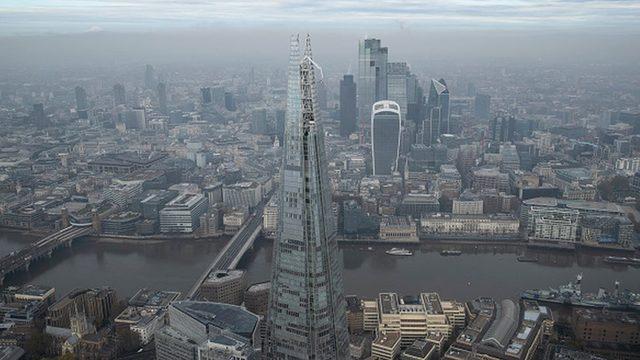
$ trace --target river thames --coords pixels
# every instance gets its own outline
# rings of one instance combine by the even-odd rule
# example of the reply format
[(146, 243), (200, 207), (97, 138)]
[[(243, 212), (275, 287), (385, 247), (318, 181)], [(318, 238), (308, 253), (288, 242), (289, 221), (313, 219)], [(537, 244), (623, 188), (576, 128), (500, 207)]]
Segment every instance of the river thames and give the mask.
[[(515, 297), (524, 289), (554, 287), (574, 280), (578, 272), (584, 275), (583, 286), (586, 291), (596, 291), (598, 287), (611, 288), (615, 280), (619, 280), (624, 288), (640, 291), (640, 268), (603, 263), (603, 256), (590, 252), (531, 251), (522, 246), (510, 245), (466, 245), (422, 244), (408, 247), (414, 251), (414, 256), (404, 257), (391, 256), (384, 253), (392, 246), (343, 245), (345, 293), (371, 297), (382, 291), (393, 291), (402, 294), (413, 294), (423, 291), (437, 291), (444, 298), (466, 300), (479, 296), (491, 296), (496, 298)], [(7, 277), (6, 285), (24, 283), (45, 284), (55, 287), (58, 298), (75, 287), (113, 286), (123, 296), (130, 296), (141, 287), (187, 291), (224, 246), (228, 238), (206, 241), (174, 241), (143, 245), (100, 243), (86, 241), (75, 243), (73, 248), (60, 250), (51, 258), (34, 264), (30, 271)], [(249, 283), (269, 280), (272, 254), (272, 241), (259, 238), (253, 250), (247, 253), (238, 266), (247, 270)], [(5, 255), (26, 246), (32, 238), (9, 232), (0, 234), (0, 255)], [(464, 252), (459, 256), (440, 256), (441, 249), (456, 249)], [(517, 262), (519, 254), (538, 258), (539, 262)]]

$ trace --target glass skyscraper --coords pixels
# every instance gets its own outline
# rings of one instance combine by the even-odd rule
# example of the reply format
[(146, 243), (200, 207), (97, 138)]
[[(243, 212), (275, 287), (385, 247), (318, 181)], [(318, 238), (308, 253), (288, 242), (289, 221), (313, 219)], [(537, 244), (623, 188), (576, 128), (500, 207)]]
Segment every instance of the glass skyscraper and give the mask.
[(448, 134), (450, 130), (449, 123), (449, 91), (444, 79), (437, 80), (432, 78), (427, 105), (426, 114), (427, 120), (423, 124), (423, 144), (430, 146), (436, 144), (441, 134)]
[(395, 102), (386, 100), (377, 102), (373, 105), (371, 120), (372, 140), (373, 175), (388, 175), (397, 170), (400, 147), (401, 129), (401, 111), (399, 105)]
[(280, 204), (278, 234), (274, 245), (271, 284), (267, 322), (267, 332), (263, 351), (265, 359), (347, 359), (349, 342), (346, 324), (346, 308), (343, 290), (341, 253), (337, 246), (335, 221), (331, 208), (331, 191), (326, 166), (323, 132), (319, 121), (316, 100), (315, 64), (311, 55), (310, 40), (308, 36), (301, 56), (298, 37), (294, 37), (291, 41), (285, 133), (279, 200)]
[(353, 75), (346, 74), (340, 82), (340, 136), (348, 136), (356, 131), (357, 108), (356, 105), (356, 86)]
[(366, 39), (359, 42), (359, 51), (358, 72), (357, 91), (360, 125), (363, 131), (368, 125), (368, 121), (371, 115), (371, 109), (374, 102), (387, 99), (387, 73), (388, 51), (387, 47), (381, 47), (381, 41), (378, 39)]
[(387, 99), (396, 102), (400, 107), (400, 111), (404, 118), (406, 118), (408, 99), (408, 81), (410, 74), (409, 68), (405, 62), (390, 62), (388, 64), (387, 79), (388, 95)]

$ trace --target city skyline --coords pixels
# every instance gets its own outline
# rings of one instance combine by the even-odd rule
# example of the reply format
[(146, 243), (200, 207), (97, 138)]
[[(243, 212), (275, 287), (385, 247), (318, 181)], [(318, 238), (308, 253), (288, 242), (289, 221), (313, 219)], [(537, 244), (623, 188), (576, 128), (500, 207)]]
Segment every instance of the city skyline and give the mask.
[(640, 52), (640, 0), (435, 0), (431, 1), (189, 0), (6, 0), (0, 2), (0, 230), (0, 357), (15, 360), (231, 360), (568, 360), (636, 359), (640, 353)]

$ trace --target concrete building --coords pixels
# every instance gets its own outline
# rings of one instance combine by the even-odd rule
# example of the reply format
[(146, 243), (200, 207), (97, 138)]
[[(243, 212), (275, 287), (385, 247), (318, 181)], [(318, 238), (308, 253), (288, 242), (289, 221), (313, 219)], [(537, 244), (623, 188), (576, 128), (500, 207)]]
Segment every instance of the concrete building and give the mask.
[(478, 215), (483, 214), (483, 203), (482, 199), (454, 199), (452, 203), (452, 213), (459, 215)]
[(433, 214), (433, 215), (422, 217), (420, 221), (421, 231), (421, 235), (430, 236), (438, 236), (438, 234), (454, 235), (455, 234), (473, 236), (508, 235), (514, 236), (519, 233), (520, 223), (518, 219), (508, 215), (461, 215), (439, 214)]
[(526, 233), (529, 239), (540, 241), (548, 241), (552, 242), (573, 244), (577, 241), (579, 215), (579, 211), (574, 209), (550, 207), (530, 206), (527, 211), (527, 218)]
[(103, 195), (106, 200), (110, 201), (119, 206), (123, 207), (133, 202), (133, 200), (143, 192), (143, 181), (129, 181), (115, 180), (112, 184), (104, 190)]
[(270, 282), (255, 283), (248, 287), (244, 294), (244, 305), (249, 311), (253, 313), (264, 317), (267, 315), (268, 307), (268, 302), (270, 287)]
[(425, 340), (415, 340), (414, 343), (403, 351), (400, 356), (400, 360), (428, 360), (432, 358), (436, 353), (436, 348), (434, 344)]
[(396, 216), (386, 216), (381, 219), (379, 235), (380, 239), (391, 242), (417, 242), (418, 240), (416, 223), (410, 217)]
[(478, 191), (484, 189), (495, 189), (499, 192), (510, 192), (509, 177), (507, 173), (502, 173), (496, 168), (482, 168), (472, 172), (473, 183), (472, 187), (474, 191)]
[(256, 206), (262, 199), (262, 190), (260, 185), (256, 182), (241, 182), (223, 186), (223, 201), (225, 205), (229, 207), (250, 209)]
[(200, 216), (206, 212), (208, 207), (208, 200), (201, 194), (193, 194), (183, 193), (167, 203), (165, 207), (160, 212), (160, 230), (164, 233), (191, 233), (199, 227)]
[(70, 319), (76, 307), (83, 309), (84, 313), (96, 323), (101, 324), (111, 316), (111, 311), (113, 304), (118, 300), (114, 289), (107, 287), (103, 288), (89, 289), (75, 289), (70, 292), (50, 306), (47, 311), (46, 321), (46, 325), (64, 328), (70, 328)]
[(490, 307), (485, 307), (475, 318), (459, 335), (456, 340), (449, 348), (443, 358), (449, 360), (483, 359), (518, 360), (528, 360), (533, 359), (544, 334), (552, 325), (551, 314), (548, 308), (540, 306), (534, 302), (524, 301), (521, 305), (511, 300), (507, 299)]
[(246, 287), (246, 273), (242, 270), (220, 270), (212, 273), (204, 281), (200, 287), (197, 294), (197, 299), (200, 300), (238, 305), (242, 304)]
[(371, 345), (371, 355), (373, 359), (378, 360), (395, 360), (400, 352), (400, 343), (401, 337), (399, 333), (394, 331), (380, 331), (377, 335)]
[(400, 298), (396, 293), (381, 293), (378, 297), (378, 332), (394, 332), (398, 333), (401, 339), (401, 347), (404, 348), (410, 345), (416, 340), (424, 339), (429, 332), (439, 332), (444, 334), (448, 338), (453, 332), (453, 326), (442, 308), (440, 298), (437, 293), (422, 293), (416, 297), (408, 297)]

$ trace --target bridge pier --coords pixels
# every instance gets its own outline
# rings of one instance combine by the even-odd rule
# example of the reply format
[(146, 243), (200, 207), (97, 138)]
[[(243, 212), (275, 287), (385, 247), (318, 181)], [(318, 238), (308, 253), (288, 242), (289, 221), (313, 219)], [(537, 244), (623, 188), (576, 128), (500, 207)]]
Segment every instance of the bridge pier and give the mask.
[(25, 271), (28, 272), (29, 272), (31, 261), (27, 261), (24, 266), (25, 267)]
[(53, 249), (52, 249), (47, 252), (47, 256), (50, 260), (52, 257), (53, 253)]

